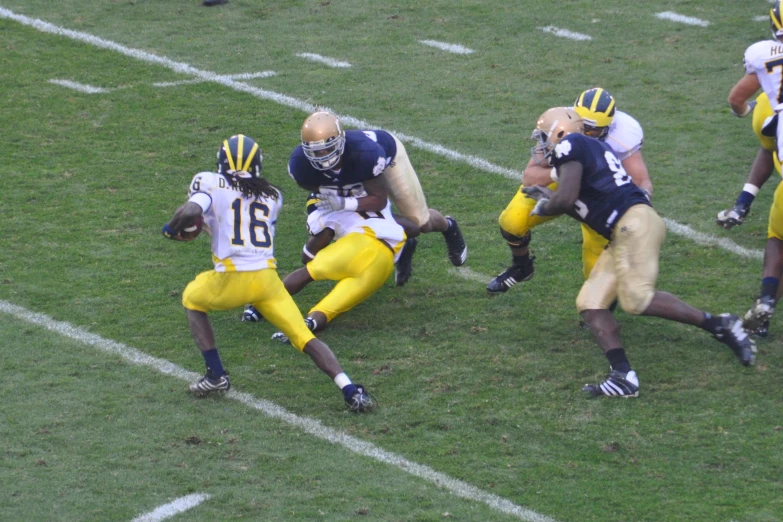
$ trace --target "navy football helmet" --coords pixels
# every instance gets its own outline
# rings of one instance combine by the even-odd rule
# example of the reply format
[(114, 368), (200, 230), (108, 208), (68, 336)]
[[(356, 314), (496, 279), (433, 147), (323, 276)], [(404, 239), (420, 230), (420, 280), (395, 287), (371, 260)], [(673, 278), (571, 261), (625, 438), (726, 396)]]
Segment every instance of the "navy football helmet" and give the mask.
[(231, 176), (261, 178), (263, 157), (262, 152), (258, 144), (253, 139), (241, 134), (237, 134), (223, 141), (222, 145), (217, 153), (217, 173)]

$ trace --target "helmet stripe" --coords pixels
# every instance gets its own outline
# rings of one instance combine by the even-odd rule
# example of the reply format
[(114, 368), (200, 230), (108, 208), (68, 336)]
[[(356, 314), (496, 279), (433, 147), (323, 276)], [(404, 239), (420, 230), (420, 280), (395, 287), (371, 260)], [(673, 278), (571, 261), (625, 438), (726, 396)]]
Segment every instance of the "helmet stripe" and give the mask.
[(233, 155), (230, 148), (229, 141), (224, 139), (223, 146), (226, 153), (226, 157), (228, 161), (230, 170), (235, 171), (236, 167), (234, 162)]
[(238, 168), (237, 170), (244, 170), (243, 168), (244, 160), (243, 162), (244, 144), (244, 140), (245, 136), (239, 133), (238, 138), (237, 153), (236, 164)]
[(783, 27), (783, 20), (780, 20), (779, 15), (776, 15), (774, 6), (770, 11), (770, 18), (774, 25), (777, 30), (781, 30)]
[(251, 149), (241, 170), (248, 172), (250, 171), (251, 164), (259, 147), (257, 143), (253, 143), (253, 147)]
[(590, 107), (590, 111), (592, 112), (596, 112), (599, 103), (602, 95), (604, 91), (603, 90), (602, 88), (596, 88), (594, 91), (594, 95)]

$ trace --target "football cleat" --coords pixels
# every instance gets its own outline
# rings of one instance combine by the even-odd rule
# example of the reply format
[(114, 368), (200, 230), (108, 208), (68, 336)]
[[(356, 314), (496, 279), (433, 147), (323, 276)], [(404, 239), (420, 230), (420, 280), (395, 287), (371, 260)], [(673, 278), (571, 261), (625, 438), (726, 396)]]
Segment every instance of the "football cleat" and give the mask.
[(360, 384), (355, 384), (357, 389), (350, 398), (344, 399), (349, 410), (353, 412), (365, 412), (375, 408), (376, 404), (375, 400), (367, 391), (364, 386)]
[(723, 228), (730, 229), (736, 226), (743, 224), (750, 210), (749, 206), (735, 204), (731, 209), (724, 210), (718, 213), (716, 220), (716, 223)]
[(770, 319), (774, 313), (775, 309), (775, 300), (768, 296), (763, 296), (758, 298), (751, 309), (745, 314), (743, 322), (743, 327), (748, 331), (757, 335), (762, 336), (759, 331), (763, 329), (768, 333)]
[(412, 259), (417, 247), (418, 238), (409, 238), (406, 241), (396, 265), (395, 280), (396, 286), (403, 286), (409, 279), (412, 273)]
[(750, 337), (748, 332), (743, 326), (742, 320), (738, 316), (731, 314), (720, 314), (721, 324), (716, 330), (714, 337), (731, 348), (742, 364), (746, 366), (753, 364), (757, 351), (755, 343)]
[(532, 262), (532, 257), (529, 264), (525, 266), (517, 265), (513, 265), (491, 280), (486, 287), (487, 291), (491, 294), (497, 294), (506, 292), (513, 286), (518, 283), (532, 279), (534, 272), (534, 268)]
[(242, 318), (242, 322), (257, 322), (262, 321), (263, 317), (257, 309), (251, 305), (247, 305), (243, 313)]
[(219, 377), (213, 377), (208, 374), (202, 377), (196, 382), (189, 385), (189, 391), (195, 395), (201, 397), (203, 397), (213, 392), (219, 392), (228, 391), (230, 388), (230, 381), (227, 373)]
[[(271, 337), (272, 340), (275, 340), (284, 344), (290, 344), (290, 339), (281, 331), (279, 331), (274, 333)], [(305, 317), (304, 322), (307, 327), (311, 332), (315, 331), (316, 325), (316, 321), (309, 317)]]
[(632, 370), (626, 373), (614, 370), (613, 369), (603, 382), (599, 384), (587, 384), (583, 387), (583, 391), (587, 392), (596, 397), (606, 396), (609, 397), (620, 397), (625, 398), (638, 397), (639, 393), (639, 382), (636, 373)]
[(446, 231), (442, 232), (447, 245), (448, 255), (449, 259), (454, 266), (461, 266), (466, 262), (468, 255), (468, 250), (464, 238), (458, 225), (455, 219), (449, 216), (445, 216), (449, 225)]

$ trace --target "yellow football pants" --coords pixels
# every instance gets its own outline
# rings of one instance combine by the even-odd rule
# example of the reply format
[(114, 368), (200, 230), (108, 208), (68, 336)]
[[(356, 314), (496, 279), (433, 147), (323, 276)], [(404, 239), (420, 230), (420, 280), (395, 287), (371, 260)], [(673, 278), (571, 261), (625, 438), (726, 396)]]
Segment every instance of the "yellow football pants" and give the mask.
[(366, 299), (384, 284), (394, 270), (394, 256), (390, 248), (381, 241), (369, 235), (356, 233), (352, 233), (347, 235), (318, 252), (314, 259), (307, 264), (307, 269), (311, 277), (316, 281), (327, 280), (339, 281), (332, 290), (318, 303), (309, 312), (322, 312), (330, 322), (338, 316), (348, 311)]
[(259, 310), (265, 319), (288, 337), (295, 348), (302, 351), (306, 343), (313, 339), (314, 335), (306, 326), (301, 313), (290, 295), (286, 290), (275, 269), (270, 268), (257, 271), (241, 272), (217, 272), (213, 270), (203, 272), (187, 285), (182, 297), (182, 305), (188, 309), (207, 313), (211, 311), (230, 310), (249, 303)]

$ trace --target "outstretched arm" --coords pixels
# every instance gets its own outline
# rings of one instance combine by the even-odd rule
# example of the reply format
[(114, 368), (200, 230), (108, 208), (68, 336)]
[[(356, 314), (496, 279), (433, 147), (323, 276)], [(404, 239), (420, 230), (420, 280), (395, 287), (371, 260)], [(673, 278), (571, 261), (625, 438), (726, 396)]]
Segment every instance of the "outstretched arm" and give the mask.
[(755, 102), (748, 103), (748, 100), (761, 88), (756, 74), (745, 74), (734, 86), (731, 90), (728, 98), (728, 102), (731, 107), (733, 113), (738, 117), (742, 117), (746, 116), (752, 112)]

